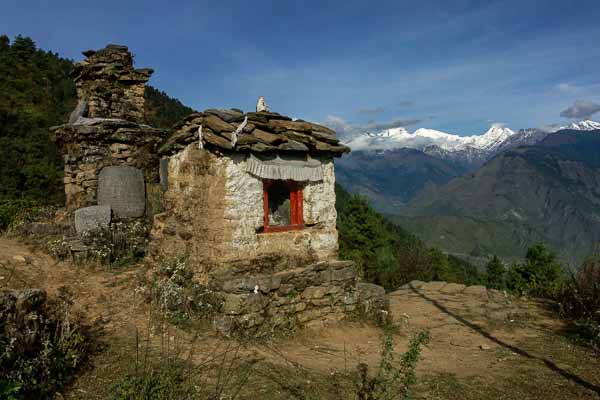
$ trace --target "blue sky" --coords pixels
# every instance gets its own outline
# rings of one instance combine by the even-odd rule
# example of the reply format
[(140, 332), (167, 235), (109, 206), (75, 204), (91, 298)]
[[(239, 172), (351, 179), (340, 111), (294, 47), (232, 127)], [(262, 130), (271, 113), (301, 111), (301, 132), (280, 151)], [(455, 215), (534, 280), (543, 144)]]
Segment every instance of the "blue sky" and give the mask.
[[(427, 127), (464, 135), (484, 132), (492, 122), (504, 123), (514, 129), (570, 122), (560, 114), (577, 117), (594, 112), (600, 102), (600, 1), (426, 1), (284, 1), (171, 1), (3, 0), (0, 10), (0, 32), (13, 37), (18, 34), (31, 36), (39, 46), (79, 61), (82, 50), (102, 47), (108, 43), (127, 44), (136, 56), (136, 66), (156, 69), (151, 84), (199, 110), (211, 107), (236, 107), (251, 111), (259, 95), (264, 95), (273, 110), (299, 118), (331, 122), (340, 127), (380, 127), (404, 125), (410, 130)], [(600, 112), (591, 115), (600, 119)]]

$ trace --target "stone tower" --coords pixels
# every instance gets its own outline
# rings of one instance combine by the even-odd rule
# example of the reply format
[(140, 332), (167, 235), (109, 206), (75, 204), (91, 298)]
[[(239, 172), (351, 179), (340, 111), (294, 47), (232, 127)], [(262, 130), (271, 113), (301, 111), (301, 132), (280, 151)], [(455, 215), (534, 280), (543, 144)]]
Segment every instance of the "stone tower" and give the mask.
[(90, 50), (83, 52), (85, 59), (77, 64), (72, 74), (76, 85), (79, 102), (67, 124), (52, 128), (57, 142), (61, 148), (64, 162), (64, 179), (67, 211), (98, 205), (111, 207), (113, 218), (138, 218), (147, 214), (148, 208), (146, 203), (148, 191), (158, 184), (158, 159), (156, 147), (166, 133), (144, 124), (144, 96), (145, 86), (153, 71), (149, 69), (134, 69), (132, 56), (127, 47), (119, 45), (110, 45), (99, 50)]
[(77, 64), (72, 74), (77, 88), (77, 94), (81, 104), (85, 103), (87, 118), (116, 118), (141, 123), (144, 119), (144, 95), (145, 85), (154, 71), (150, 69), (133, 69), (133, 57), (126, 46), (116, 45), (110, 45), (100, 50), (89, 50), (82, 53), (88, 58)]

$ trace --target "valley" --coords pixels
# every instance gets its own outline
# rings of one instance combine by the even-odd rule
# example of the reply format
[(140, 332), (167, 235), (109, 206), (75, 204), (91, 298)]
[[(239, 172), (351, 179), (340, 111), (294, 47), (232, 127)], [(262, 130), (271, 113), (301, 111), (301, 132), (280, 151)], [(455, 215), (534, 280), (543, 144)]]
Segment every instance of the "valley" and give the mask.
[(533, 243), (545, 243), (560, 254), (564, 262), (574, 266), (594, 251), (599, 239), (598, 185), (600, 173), (597, 155), (600, 151), (600, 124), (593, 121), (581, 121), (550, 132), (533, 129), (516, 132), (493, 127), (481, 137), (461, 137), (419, 129), (413, 134), (392, 132), (387, 142), (384, 135), (368, 139), (376, 150), (360, 147), (340, 163), (337, 179), (351, 191), (367, 196), (375, 208), (389, 215), (391, 219), (431, 244), (454, 254), (485, 259), (495, 254), (509, 260), (518, 260)]

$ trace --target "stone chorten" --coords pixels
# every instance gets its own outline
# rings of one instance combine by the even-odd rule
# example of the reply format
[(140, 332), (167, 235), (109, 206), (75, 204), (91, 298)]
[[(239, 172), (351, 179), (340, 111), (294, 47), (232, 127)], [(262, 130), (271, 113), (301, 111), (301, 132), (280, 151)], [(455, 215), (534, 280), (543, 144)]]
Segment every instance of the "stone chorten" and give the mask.
[(87, 107), (87, 118), (116, 118), (140, 123), (144, 123), (144, 97), (145, 85), (154, 71), (150, 69), (133, 69), (133, 57), (126, 46), (116, 45), (110, 45), (100, 50), (89, 50), (82, 53), (88, 58), (77, 64), (71, 74), (76, 84), (79, 101), (85, 103)]
[(67, 211), (75, 211), (85, 207), (98, 205), (111, 207), (112, 218), (122, 219), (143, 217), (151, 211), (148, 202), (148, 194), (158, 182), (158, 157), (156, 151), (157, 146), (164, 136), (164, 132), (144, 124), (144, 95), (145, 85), (152, 73), (152, 69), (133, 69), (133, 57), (126, 46), (109, 45), (97, 51), (91, 50), (82, 52), (87, 58), (76, 65), (72, 73), (76, 84), (79, 101), (77, 108), (72, 113), (68, 124), (51, 128), (62, 151), (64, 162), (64, 179)]

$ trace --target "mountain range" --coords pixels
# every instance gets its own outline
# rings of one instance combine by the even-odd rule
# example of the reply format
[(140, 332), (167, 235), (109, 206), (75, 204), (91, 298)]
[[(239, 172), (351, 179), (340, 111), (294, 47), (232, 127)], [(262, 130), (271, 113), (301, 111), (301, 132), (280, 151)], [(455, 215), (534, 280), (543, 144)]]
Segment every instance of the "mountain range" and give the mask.
[(499, 152), (511, 148), (523, 145), (531, 145), (544, 139), (547, 134), (567, 129), (586, 131), (600, 129), (600, 123), (589, 120), (585, 120), (564, 126), (544, 129), (522, 129), (516, 132), (501, 124), (494, 124), (484, 133), (479, 135), (463, 136), (425, 128), (421, 128), (412, 133), (401, 127), (389, 129), (381, 132), (361, 134), (347, 140), (346, 144), (350, 146), (355, 153), (363, 151), (380, 153), (390, 150), (405, 148), (415, 149), (438, 158), (449, 159), (460, 162), (467, 168), (477, 167)]
[(486, 257), (494, 253), (509, 259), (520, 258), (528, 246), (542, 241), (560, 253), (567, 262), (577, 262), (590, 253), (600, 239), (600, 162), (600, 123), (588, 120), (552, 129), (523, 129), (516, 132), (502, 126), (492, 126), (484, 135), (463, 137), (423, 128), (411, 133), (401, 128), (355, 138), (347, 142), (353, 149), (351, 155), (337, 163), (337, 179), (350, 190), (368, 196), (374, 207), (391, 215), (394, 220), (432, 244), (459, 255)]

